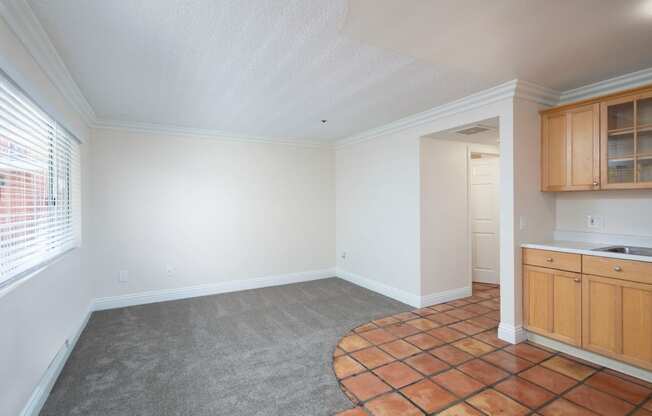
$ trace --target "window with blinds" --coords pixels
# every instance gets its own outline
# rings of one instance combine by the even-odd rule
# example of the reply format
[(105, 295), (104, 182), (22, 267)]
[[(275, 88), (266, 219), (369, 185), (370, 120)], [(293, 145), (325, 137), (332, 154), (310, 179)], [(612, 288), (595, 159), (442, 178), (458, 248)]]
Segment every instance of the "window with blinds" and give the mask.
[(0, 287), (18, 278), (81, 243), (81, 218), (80, 143), (51, 117), (44, 112), (5, 75), (0, 71)]

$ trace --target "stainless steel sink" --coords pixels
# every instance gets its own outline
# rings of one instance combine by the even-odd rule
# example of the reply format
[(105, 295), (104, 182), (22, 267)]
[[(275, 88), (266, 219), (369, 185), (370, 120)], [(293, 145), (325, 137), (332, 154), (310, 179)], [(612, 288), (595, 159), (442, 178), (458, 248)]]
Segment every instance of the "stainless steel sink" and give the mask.
[(592, 249), (592, 251), (599, 251), (604, 252), (619, 253), (633, 255), (644, 256), (648, 256), (652, 257), (652, 248), (643, 247), (621, 246), (610, 246), (608, 247), (604, 247), (600, 248)]

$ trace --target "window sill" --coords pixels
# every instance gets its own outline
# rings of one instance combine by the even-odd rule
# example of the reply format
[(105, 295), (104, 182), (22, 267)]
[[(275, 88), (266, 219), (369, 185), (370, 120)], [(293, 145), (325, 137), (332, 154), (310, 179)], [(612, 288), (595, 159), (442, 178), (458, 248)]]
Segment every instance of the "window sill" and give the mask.
[(32, 278), (48, 269), (68, 256), (74, 251), (79, 249), (81, 247), (74, 247), (41, 264), (18, 275), (0, 284), (0, 299), (12, 292), (23, 284), (30, 280)]

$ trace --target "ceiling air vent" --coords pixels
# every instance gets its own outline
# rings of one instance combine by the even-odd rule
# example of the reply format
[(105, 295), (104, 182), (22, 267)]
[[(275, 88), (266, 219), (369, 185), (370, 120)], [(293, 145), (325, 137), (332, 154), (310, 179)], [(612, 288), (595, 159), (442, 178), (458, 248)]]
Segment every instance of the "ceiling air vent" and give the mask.
[(482, 126), (472, 126), (474, 127), (465, 128), (457, 131), (454, 133), (465, 135), (472, 135), (488, 131), (490, 130), (490, 128)]

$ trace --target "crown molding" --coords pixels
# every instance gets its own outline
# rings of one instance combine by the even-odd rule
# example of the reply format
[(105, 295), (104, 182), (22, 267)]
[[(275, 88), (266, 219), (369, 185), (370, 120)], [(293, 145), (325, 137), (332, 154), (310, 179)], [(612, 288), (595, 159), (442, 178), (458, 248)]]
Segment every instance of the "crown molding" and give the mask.
[(557, 104), (566, 104), (581, 100), (593, 98), (599, 96), (652, 84), (652, 68), (649, 68), (590, 84), (563, 92)]
[(516, 88), (515, 97), (521, 99), (534, 102), (538, 104), (549, 106), (554, 106), (558, 104), (562, 93), (558, 91), (530, 82), (522, 80), (516, 80), (517, 85)]
[[(164, 134), (171, 134), (242, 142), (269, 143), (311, 147), (333, 147), (332, 144), (317, 143), (304, 140), (236, 135), (225, 132), (146, 123), (132, 123), (123, 121), (99, 120), (94, 111), (71, 75), (56, 49), (26, 0), (0, 0), (0, 13), (31, 55), (53, 83), (80, 114), (89, 127), (104, 129), (126, 130)], [(610, 93), (641, 86), (652, 83), (652, 68), (649, 68), (566, 91), (560, 92), (529, 82), (516, 79), (468, 96), (360, 133), (336, 141), (334, 147), (346, 146), (370, 140), (380, 136), (397, 132), (445, 117), (509, 98), (518, 98), (549, 106), (565, 104)]]
[(0, 0), (0, 14), (5, 20), (29, 53), (64, 97), (79, 113), (87, 125), (92, 128), (175, 135), (206, 138), (237, 142), (280, 144), (308, 147), (331, 147), (332, 145), (305, 140), (267, 137), (247, 136), (220, 131), (182, 127), (149, 123), (135, 123), (124, 121), (99, 119), (73, 78), (41, 24), (26, 0)]
[(71, 75), (56, 49), (26, 0), (0, 0), (0, 14), (23, 44), (27, 50), (69, 103), (78, 111), (86, 123), (90, 125), (96, 118), (95, 113)]
[(216, 130), (192, 128), (151, 123), (131, 122), (126, 122), (114, 120), (97, 120), (89, 126), (94, 129), (131, 132), (160, 135), (169, 135), (194, 138), (218, 140), (230, 142), (249, 143), (287, 145), (291, 146), (315, 148), (331, 148), (333, 143), (324, 143), (302, 139), (281, 138), (257, 136), (249, 136)]
[(507, 99), (519, 98), (551, 106), (559, 101), (560, 92), (522, 80), (515, 79), (499, 85), (462, 98), (398, 120), (380, 127), (369, 130), (353, 136), (336, 141), (336, 147), (347, 146), (367, 141), (385, 135), (401, 131), (459, 113), (465, 112), (476, 108)]
[(400, 131), (427, 123), (444, 117), (463, 112), (495, 102), (516, 97), (549, 106), (557, 105), (561, 93), (554, 90), (526, 81), (516, 79), (488, 89), (442, 105), (398, 120), (380, 127), (372, 129), (354, 136), (331, 143), (318, 143), (305, 140), (267, 137), (245, 136), (221, 131), (200, 129), (139, 122), (126, 122), (114, 120), (97, 120), (90, 126), (99, 129), (107, 129), (158, 134), (167, 134), (241, 142), (268, 143), (310, 147), (337, 147), (346, 146), (366, 141), (384, 135)]
[(406, 117), (380, 127), (376, 128), (339, 140), (335, 142), (336, 148), (348, 146), (424, 124), (432, 121), (508, 98), (516, 98), (534, 102), (546, 106), (556, 106), (611, 93), (652, 84), (652, 67), (570, 90), (561, 92), (523, 80), (515, 79), (497, 86), (433, 108), (429, 110)]
[(336, 141), (336, 147), (340, 147), (347, 146), (367, 141), (383, 135), (391, 134), (411, 128), (445, 117), (458, 113), (466, 111), (498, 101), (511, 98), (515, 95), (518, 81), (513, 80), (491, 88), (433, 108), (413, 115), (408, 116), (382, 126), (368, 130), (358, 134)]

